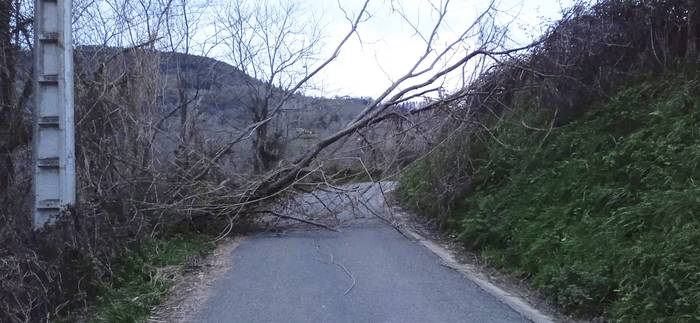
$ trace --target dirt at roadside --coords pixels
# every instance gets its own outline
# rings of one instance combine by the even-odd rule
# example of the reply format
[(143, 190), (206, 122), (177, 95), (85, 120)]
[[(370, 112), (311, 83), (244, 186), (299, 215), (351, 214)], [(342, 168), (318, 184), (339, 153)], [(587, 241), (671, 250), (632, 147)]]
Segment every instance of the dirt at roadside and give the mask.
[(232, 261), (233, 257), (228, 257), (233, 251), (246, 238), (242, 237), (227, 238), (219, 243), (215, 249), (206, 256), (198, 258), (184, 268), (184, 271), (180, 277), (176, 278), (176, 282), (172, 288), (167, 299), (160, 305), (153, 309), (148, 322), (153, 323), (180, 323), (192, 322), (190, 315), (194, 313), (208, 300), (211, 290), (211, 283), (234, 266)]

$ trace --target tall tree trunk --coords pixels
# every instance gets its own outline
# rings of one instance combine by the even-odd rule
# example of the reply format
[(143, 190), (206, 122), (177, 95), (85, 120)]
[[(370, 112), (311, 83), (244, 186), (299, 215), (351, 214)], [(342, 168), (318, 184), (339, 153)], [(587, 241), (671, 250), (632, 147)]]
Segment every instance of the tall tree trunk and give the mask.
[(698, 58), (698, 8), (700, 5), (698, 0), (687, 0), (688, 14), (687, 39), (687, 46), (686, 57), (690, 60), (697, 60)]
[(189, 98), (187, 92), (187, 84), (184, 73), (182, 70), (180, 59), (178, 55), (177, 62), (177, 81), (178, 101), (180, 116), (180, 138), (181, 142), (177, 152), (180, 154), (175, 157), (180, 167), (184, 170), (188, 170), (190, 166), (190, 162), (189, 157), (191, 149), (192, 149), (190, 140), (191, 136), (189, 126), (190, 121), (189, 108)]
[[(253, 141), (254, 159), (254, 172), (258, 174), (269, 170), (271, 165), (272, 159), (268, 150), (269, 143), (268, 124), (264, 123), (255, 130), (255, 137)], [(254, 122), (259, 122), (268, 118), (267, 108), (263, 107), (258, 111), (259, 113)]]
[(11, 2), (4, 0), (0, 2), (0, 201), (3, 201), (14, 177), (14, 169), (12, 157), (12, 152), (16, 145), (17, 140), (15, 131), (16, 127), (14, 123), (16, 111), (15, 98), (16, 51), (12, 42), (12, 22), (13, 10)]

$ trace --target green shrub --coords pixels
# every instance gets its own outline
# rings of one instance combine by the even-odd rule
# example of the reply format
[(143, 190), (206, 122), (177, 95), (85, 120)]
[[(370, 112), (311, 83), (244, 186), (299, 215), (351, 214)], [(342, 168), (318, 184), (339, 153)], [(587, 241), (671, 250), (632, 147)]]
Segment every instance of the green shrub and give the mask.
[[(593, 110), (583, 119), (553, 131), (545, 143), (538, 136), (512, 136), (523, 130), (506, 128), (489, 142), (490, 157), (502, 160), (485, 166), (480, 172), (489, 175), (507, 173), (509, 178), (497, 186), (486, 179), (473, 195), (467, 197), (470, 207), (459, 214), (462, 226), (461, 237), (475, 248), (485, 248), (493, 255), (493, 248), (500, 248), (505, 260), (505, 267), (531, 274), (534, 285), (544, 289), (558, 303), (576, 314), (608, 314), (614, 319), (627, 322), (654, 321), (679, 322), (700, 320), (700, 193), (700, 130), (700, 99), (697, 81), (683, 78), (646, 83), (623, 91), (607, 104)], [(521, 147), (522, 151), (512, 152), (494, 139)]]
[(439, 212), (439, 208), (435, 199), (431, 191), (431, 183), (427, 180), (432, 178), (424, 175), (428, 168), (428, 162), (422, 160), (415, 163), (401, 174), (399, 181), (399, 185), (397, 189), (397, 196), (402, 202), (406, 206), (414, 210), (429, 214), (435, 214)]
[[(475, 136), (471, 157), (481, 160), (472, 172), (471, 192), (464, 197), (451, 215), (459, 221), (461, 237), (467, 245), (482, 252), (486, 260), (495, 265), (529, 277), (534, 286), (541, 288), (557, 303), (571, 312), (583, 315), (605, 315), (618, 322), (700, 322), (700, 127), (700, 97), (698, 82), (692, 74), (685, 76), (680, 74), (640, 84), (621, 91), (608, 102), (592, 108), (578, 120), (549, 132), (527, 129), (521, 125), (528, 112), (510, 115), (492, 131)], [(429, 190), (424, 183), (431, 183), (430, 170), (421, 169), (422, 165), (408, 171), (401, 179), (400, 187), (405, 185), (419, 191)], [(429, 205), (408, 188), (400, 193), (418, 204), (417, 208)]]
[(118, 260), (113, 283), (109, 286), (105, 286), (94, 307), (91, 311), (91, 322), (143, 322), (148, 318), (151, 308), (159, 303), (167, 294), (172, 283), (173, 267), (185, 264), (189, 258), (212, 247), (206, 235), (188, 234), (180, 234), (167, 239), (152, 239), (145, 241), (136, 249), (122, 255)]

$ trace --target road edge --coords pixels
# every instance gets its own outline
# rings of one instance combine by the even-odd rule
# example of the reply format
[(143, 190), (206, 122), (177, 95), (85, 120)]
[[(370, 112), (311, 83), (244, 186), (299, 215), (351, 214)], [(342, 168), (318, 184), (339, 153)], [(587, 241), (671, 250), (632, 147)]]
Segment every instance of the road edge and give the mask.
[(151, 309), (150, 317), (145, 322), (150, 323), (182, 323), (193, 322), (193, 318), (207, 301), (211, 295), (212, 289), (212, 283), (222, 276), (234, 266), (233, 259), (230, 255), (248, 238), (244, 234), (219, 241), (214, 249), (201, 259), (197, 269), (181, 275), (169, 290), (167, 295), (160, 304)]
[(405, 226), (401, 226), (400, 230), (407, 236), (412, 238), (441, 259), (444, 265), (463, 274), (468, 279), (473, 282), (483, 290), (527, 319), (535, 323), (551, 323), (556, 322), (553, 318), (543, 313), (531, 305), (526, 300), (503, 289), (491, 282), (485, 277), (469, 266), (458, 262), (451, 251), (424, 237), (420, 234)]

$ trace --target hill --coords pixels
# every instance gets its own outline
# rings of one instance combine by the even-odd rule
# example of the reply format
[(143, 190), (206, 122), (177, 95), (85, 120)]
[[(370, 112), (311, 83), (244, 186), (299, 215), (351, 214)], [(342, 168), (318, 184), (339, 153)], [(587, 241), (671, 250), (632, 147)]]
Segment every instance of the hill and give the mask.
[[(246, 126), (252, 123), (253, 115), (251, 97), (251, 92), (263, 87), (263, 82), (247, 75), (237, 68), (219, 60), (207, 57), (177, 53), (155, 52), (148, 52), (152, 64), (157, 64), (159, 94), (156, 106), (156, 116), (164, 119), (162, 126), (169, 134), (171, 139), (176, 137), (181, 128), (178, 107), (182, 100), (180, 90), (183, 90), (191, 114), (195, 119), (194, 127), (198, 138), (211, 144), (222, 144), (229, 141)], [(295, 94), (284, 106), (280, 116), (271, 122), (271, 130), (275, 136), (281, 138), (286, 151), (282, 155), (298, 151), (301, 146), (315, 142), (319, 138), (335, 132), (344, 126), (368, 103), (367, 99), (346, 97), (342, 98), (330, 98), (306, 96), (302, 94)], [(76, 49), (77, 69), (88, 78), (104, 62), (117, 66), (121, 64), (137, 66), (138, 55), (132, 55), (126, 49), (91, 46), (84, 46)], [(177, 140), (166, 139), (162, 143), (164, 151), (174, 151), (178, 146)], [(246, 145), (238, 147), (237, 155), (249, 158), (250, 146)], [(284, 95), (283, 89), (275, 88), (275, 97)]]

